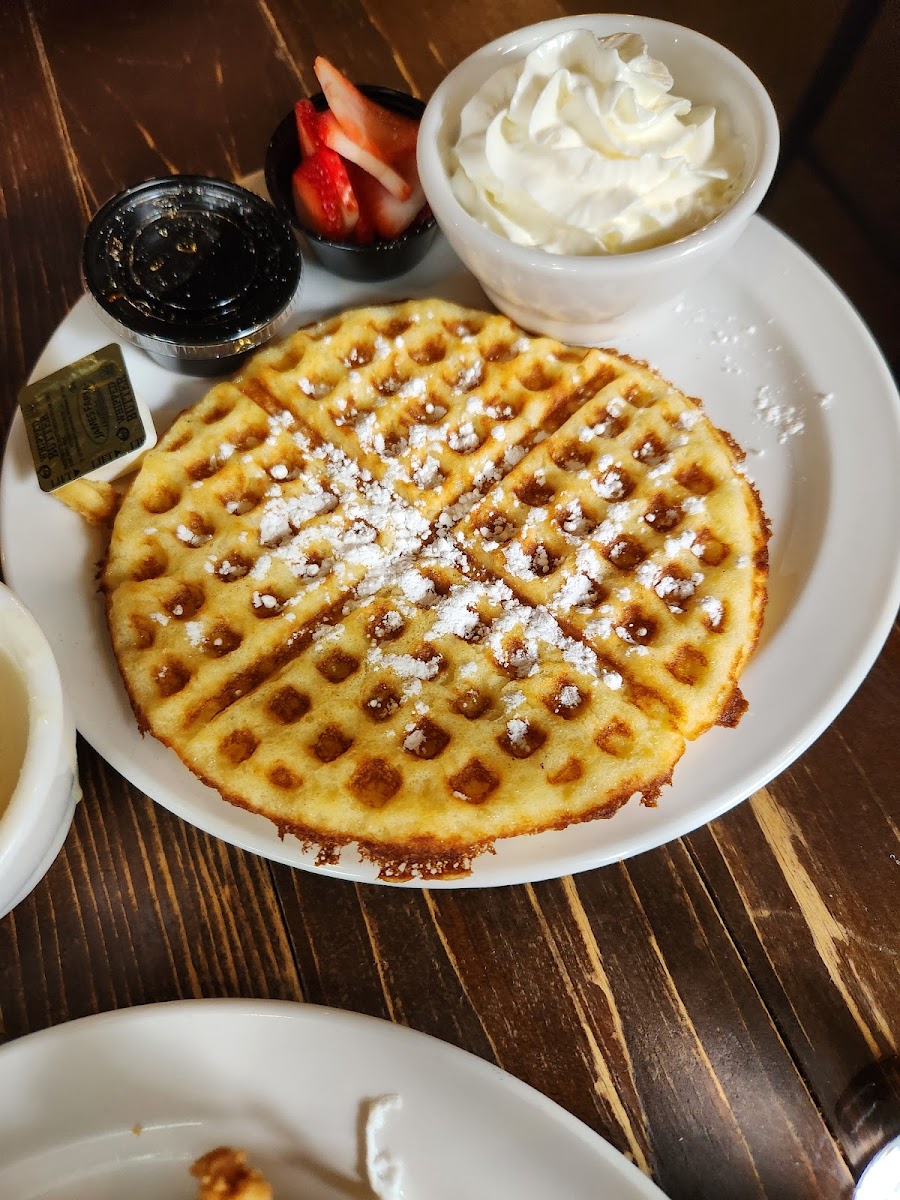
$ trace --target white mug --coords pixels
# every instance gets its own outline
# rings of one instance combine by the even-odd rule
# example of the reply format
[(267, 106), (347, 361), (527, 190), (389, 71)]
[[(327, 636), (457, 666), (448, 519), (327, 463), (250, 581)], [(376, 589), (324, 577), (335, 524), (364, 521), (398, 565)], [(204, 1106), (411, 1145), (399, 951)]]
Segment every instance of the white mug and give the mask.
[(74, 722), (66, 705), (57, 665), (48, 643), (34, 618), (6, 586), (0, 583), (0, 919), (29, 894), (53, 863), (71, 826), (75, 805), (81, 794), (77, 775)]

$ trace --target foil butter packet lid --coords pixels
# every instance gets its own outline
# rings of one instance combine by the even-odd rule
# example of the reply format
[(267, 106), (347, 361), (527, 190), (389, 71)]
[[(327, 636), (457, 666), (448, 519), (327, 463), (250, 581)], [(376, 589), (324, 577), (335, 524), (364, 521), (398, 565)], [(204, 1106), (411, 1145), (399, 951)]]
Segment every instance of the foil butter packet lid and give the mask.
[(21, 389), (18, 398), (40, 487), (50, 493), (79, 478), (108, 482), (127, 472), (144, 453), (156, 444), (157, 435), (149, 409), (134, 393), (119, 344), (110, 344)]

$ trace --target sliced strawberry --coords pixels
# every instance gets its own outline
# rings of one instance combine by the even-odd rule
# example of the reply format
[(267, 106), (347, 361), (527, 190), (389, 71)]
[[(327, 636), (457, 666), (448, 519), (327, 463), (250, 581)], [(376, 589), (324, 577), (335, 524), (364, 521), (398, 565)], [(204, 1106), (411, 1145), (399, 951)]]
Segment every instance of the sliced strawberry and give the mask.
[(302, 99), (295, 104), (295, 115), (300, 148), (303, 156), (311, 155), (317, 148), (323, 144), (319, 129), (320, 115), (310, 100)]
[(367, 181), (377, 182), (353, 162), (347, 161), (345, 165), (358, 204), (359, 214), (354, 233), (354, 241), (359, 244), (364, 245), (370, 244), (376, 238), (376, 231), (371, 210), (365, 192)]
[(369, 244), (376, 238), (376, 231), (367, 190), (370, 183), (377, 184), (376, 180), (352, 161), (346, 161), (345, 166), (357, 200), (359, 211), (359, 216), (354, 234), (354, 240), (360, 244)]
[(407, 199), (399, 200), (378, 180), (352, 163), (348, 163), (347, 167), (358, 202), (361, 222), (364, 213), (381, 237), (389, 239), (397, 237), (409, 227), (424, 205), (425, 199), (415, 167), (415, 155), (411, 154), (405, 163), (397, 164), (405, 167), (404, 175), (410, 187), (410, 193)]
[[(415, 150), (419, 123), (412, 118), (393, 112), (368, 99), (326, 59), (320, 56), (314, 61), (314, 70), (325, 94), (330, 109), (344, 134), (361, 152), (391, 168), (397, 160), (406, 157)], [(389, 175), (381, 181), (400, 199), (406, 198), (396, 186), (396, 181)], [(379, 174), (361, 161), (359, 164), (380, 178)]]
[(313, 157), (308, 157), (296, 168), (292, 176), (292, 188), (295, 211), (300, 222), (311, 232), (330, 239), (338, 237), (343, 225), (338, 206), (332, 202), (318, 172), (314, 170), (315, 163)]
[(377, 179), (400, 200), (405, 200), (410, 194), (409, 184), (399, 172), (386, 161), (355, 142), (347, 135), (337, 120), (333, 112), (327, 111), (321, 115), (319, 130), (324, 143), (347, 160), (355, 163), (371, 176)]
[(375, 229), (370, 215), (361, 210), (359, 219), (354, 234), (354, 240), (361, 245), (367, 245), (373, 242), (375, 238)]
[(298, 219), (313, 232), (332, 240), (346, 240), (352, 235), (359, 218), (359, 207), (344, 164), (334, 151), (322, 146), (304, 158), (294, 172), (292, 178), (293, 196)]

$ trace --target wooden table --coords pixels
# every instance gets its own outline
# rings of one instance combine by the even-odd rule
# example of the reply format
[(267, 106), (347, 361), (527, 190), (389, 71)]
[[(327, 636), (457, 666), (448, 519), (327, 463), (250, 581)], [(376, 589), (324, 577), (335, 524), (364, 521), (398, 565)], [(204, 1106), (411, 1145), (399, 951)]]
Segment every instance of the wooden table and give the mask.
[[(868, 678), (836, 722), (790, 769), (727, 816), (675, 843), (620, 864), (551, 882), (493, 890), (424, 891), (358, 886), (270, 863), (221, 843), (152, 804), (82, 743), (79, 758), (85, 797), (63, 851), (42, 885), (0, 924), (0, 1041), (101, 1010), (182, 997), (243, 996), (303, 1000), (379, 1015), (462, 1046), (538, 1087), (624, 1151), (672, 1197), (844, 1197), (871, 1144), (841, 1106), (862, 1071), (884, 1090), (896, 1073), (900, 1033), (898, 771), (900, 637), (895, 630)], [(0, 433), (9, 426), (19, 389), (47, 337), (80, 293), (79, 248), (88, 218), (109, 194), (143, 177), (180, 170), (239, 177), (259, 167), (268, 132), (298, 95), (315, 89), (311, 59), (324, 52), (355, 77), (400, 86), (426, 98), (447, 70), (478, 45), (507, 29), (568, 11), (551, 0), (421, 0), (409, 10), (398, 0), (229, 0), (224, 3), (24, 0), (0, 6), (0, 261), (2, 328)], [(897, 348), (898, 289), (889, 265), (897, 230), (891, 155), (875, 156), (870, 114), (881, 111), (888, 134), (897, 30), (886, 3), (763, 0), (741, 9), (709, 0), (644, 3), (645, 11), (700, 28), (728, 44), (757, 70), (776, 98), (785, 134), (785, 158), (765, 209), (836, 275), (893, 354)]]

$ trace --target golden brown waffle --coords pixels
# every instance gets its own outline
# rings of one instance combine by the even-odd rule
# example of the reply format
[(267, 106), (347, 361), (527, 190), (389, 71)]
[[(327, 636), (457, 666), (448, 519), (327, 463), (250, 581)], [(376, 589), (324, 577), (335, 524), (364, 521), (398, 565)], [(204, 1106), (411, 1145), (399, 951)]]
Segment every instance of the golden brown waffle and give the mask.
[(457, 526), (457, 536), (475, 561), (509, 581), (523, 600), (547, 607), (568, 631), (583, 639), (609, 667), (650, 690), (670, 709), (675, 724), (687, 738), (694, 738), (717, 722), (735, 724), (744, 710), (736, 681), (755, 643), (765, 604), (766, 528), (756, 493), (737, 470), (733, 444), (705, 418), (701, 408), (643, 366), (606, 355), (615, 377), (579, 409), (578, 416), (541, 442), (539, 462), (530, 455), (507, 475), (502, 486), (480, 501)]
[(743, 710), (736, 679), (758, 637), (765, 597), (767, 527), (755, 493), (738, 468), (740, 452), (689, 400), (644, 367), (606, 352), (528, 337), (504, 318), (432, 300), (359, 310), (321, 323), (259, 354), (233, 383), (219, 385), (179, 420), (146, 459), (117, 516), (103, 579), (114, 648), (138, 719), (228, 800), (261, 813), (320, 849), (322, 862), (352, 841), (391, 878), (457, 874), (496, 839), (611, 814), (633, 795), (652, 805), (690, 737), (717, 721), (733, 723)]
[(191, 1165), (190, 1172), (198, 1181), (197, 1200), (272, 1200), (272, 1189), (262, 1174), (247, 1165), (247, 1152), (229, 1147), (219, 1147), (205, 1154)]

